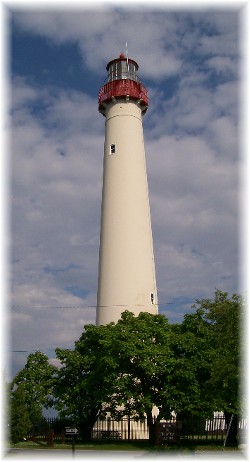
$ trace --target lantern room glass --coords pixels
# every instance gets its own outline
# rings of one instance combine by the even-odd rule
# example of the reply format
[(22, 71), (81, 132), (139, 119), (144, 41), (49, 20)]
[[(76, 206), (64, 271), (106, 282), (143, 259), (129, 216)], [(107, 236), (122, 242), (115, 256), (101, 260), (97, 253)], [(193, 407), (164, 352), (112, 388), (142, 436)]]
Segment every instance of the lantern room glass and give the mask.
[(127, 79), (132, 80), (138, 82), (138, 79), (136, 71), (136, 66), (132, 63), (126, 60), (120, 60), (122, 61), (117, 61), (111, 64), (109, 68), (108, 81), (119, 80)]

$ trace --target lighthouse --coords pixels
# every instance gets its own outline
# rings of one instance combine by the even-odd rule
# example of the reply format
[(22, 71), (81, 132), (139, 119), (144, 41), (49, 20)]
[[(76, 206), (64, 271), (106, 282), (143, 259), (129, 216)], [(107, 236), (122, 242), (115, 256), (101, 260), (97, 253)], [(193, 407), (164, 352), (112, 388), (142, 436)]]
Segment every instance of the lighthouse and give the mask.
[(98, 97), (99, 111), (105, 118), (105, 134), (103, 172), (103, 180), (99, 261), (96, 324), (101, 325), (120, 320), (123, 311), (127, 310), (133, 312), (136, 316), (141, 312), (158, 314), (158, 307), (152, 232), (146, 166), (142, 118), (148, 107), (148, 93), (138, 77), (138, 63), (122, 54), (117, 58), (109, 62), (106, 67), (108, 74), (106, 83), (101, 87)]

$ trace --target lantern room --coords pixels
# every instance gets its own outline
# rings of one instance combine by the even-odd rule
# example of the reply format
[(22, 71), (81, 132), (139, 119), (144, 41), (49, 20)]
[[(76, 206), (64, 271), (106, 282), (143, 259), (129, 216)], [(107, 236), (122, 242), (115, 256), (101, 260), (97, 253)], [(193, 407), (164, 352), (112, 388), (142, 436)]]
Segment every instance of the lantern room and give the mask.
[(127, 58), (122, 54), (121, 53), (120, 57), (109, 62), (106, 68), (108, 72), (108, 80), (109, 82), (114, 80), (127, 79), (133, 80), (137, 82), (139, 80), (137, 74), (138, 69), (138, 65), (134, 60)]
[(98, 95), (99, 111), (105, 116), (106, 105), (111, 101), (115, 102), (118, 99), (122, 98), (126, 101), (133, 100), (141, 107), (142, 113), (145, 113), (148, 107), (148, 91), (142, 84), (139, 79), (137, 73), (139, 67), (136, 61), (125, 57), (122, 53), (120, 57), (113, 60), (108, 63), (106, 68), (108, 72), (107, 82), (101, 88)]

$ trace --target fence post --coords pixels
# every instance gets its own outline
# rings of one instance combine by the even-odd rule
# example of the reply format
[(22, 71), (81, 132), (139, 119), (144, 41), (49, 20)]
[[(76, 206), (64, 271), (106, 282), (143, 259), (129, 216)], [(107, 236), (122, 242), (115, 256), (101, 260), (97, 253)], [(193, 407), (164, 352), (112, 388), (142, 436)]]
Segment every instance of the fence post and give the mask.
[(161, 443), (160, 430), (160, 421), (159, 423), (156, 419), (154, 422), (154, 442), (158, 447)]
[(230, 431), (234, 416), (234, 414), (232, 414), (230, 420), (227, 430), (225, 438), (223, 445), (224, 449), (225, 448), (227, 441)]
[(131, 429), (130, 422), (130, 414), (128, 417), (128, 441), (130, 441), (130, 427)]
[(107, 429), (109, 433), (111, 430), (111, 417), (108, 417), (107, 420)]
[(47, 446), (49, 447), (53, 447), (53, 442), (54, 434), (53, 429), (50, 429), (47, 436)]

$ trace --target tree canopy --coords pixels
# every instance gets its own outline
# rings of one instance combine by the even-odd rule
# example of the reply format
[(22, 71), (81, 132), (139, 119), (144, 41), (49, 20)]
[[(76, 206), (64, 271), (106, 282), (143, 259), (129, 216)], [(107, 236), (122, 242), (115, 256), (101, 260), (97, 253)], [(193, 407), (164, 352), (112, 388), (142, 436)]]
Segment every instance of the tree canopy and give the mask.
[(203, 397), (202, 404), (203, 409), (218, 410), (239, 414), (242, 412), (242, 397), (239, 389), (243, 375), (243, 371), (241, 363), (242, 348), (241, 333), (243, 310), (243, 300), (241, 296), (234, 294), (230, 300), (227, 293), (216, 290), (214, 300), (206, 299), (198, 300), (193, 307), (196, 311), (192, 314), (185, 315), (183, 322), (180, 327), (181, 331), (190, 333), (194, 335), (197, 347), (197, 351), (193, 358), (198, 365), (198, 369), (197, 373), (199, 378), (200, 388)]
[(240, 371), (240, 324), (243, 302), (241, 296), (233, 295), (230, 299), (227, 293), (216, 290), (214, 299), (197, 300), (192, 308), (193, 312), (185, 315), (182, 324), (170, 324), (164, 315), (154, 315), (143, 312), (136, 317), (130, 311), (125, 311), (118, 322), (102, 326), (86, 325), (73, 350), (56, 348), (56, 355), (62, 365), (58, 369), (48, 363), (48, 358), (40, 352), (30, 355), (24, 369), (18, 373), (13, 382), (17, 386), (22, 385), (27, 395), (27, 403), (30, 413), (41, 410), (41, 406), (52, 405), (51, 397), (56, 408), (62, 417), (69, 417), (85, 431), (86, 438), (90, 438), (90, 433), (97, 419), (104, 417), (108, 412), (119, 420), (123, 415), (132, 416), (142, 420), (146, 415), (150, 429), (153, 425), (152, 409), (155, 405), (158, 410), (158, 420), (163, 418), (168, 419), (172, 411), (178, 414), (210, 417), (214, 411), (223, 411), (237, 414), (241, 412), (239, 395)]
[[(230, 300), (227, 293), (216, 290), (214, 300), (198, 300), (193, 306), (194, 313), (185, 315), (182, 324), (170, 324), (165, 316), (141, 312), (136, 318), (130, 311), (124, 312), (119, 322), (101, 326), (88, 325), (75, 345), (75, 351), (57, 349), (57, 355), (64, 367), (60, 370), (57, 392), (58, 396), (58, 408), (71, 415), (79, 415), (80, 408), (85, 416), (92, 415), (93, 420), (109, 411), (117, 419), (124, 415), (136, 416), (141, 419), (147, 414), (149, 421), (153, 405), (157, 406), (159, 413), (158, 418), (168, 418), (172, 410), (178, 413), (209, 416), (216, 410), (239, 412), (239, 387), (240, 329), (239, 322), (241, 314), (242, 298), (234, 294)], [(68, 392), (69, 386), (75, 398), (70, 400)]]
[(116, 379), (116, 369), (112, 366), (115, 359), (110, 356), (103, 346), (103, 342), (110, 330), (110, 326), (102, 326), (86, 325), (84, 331), (79, 339), (75, 344), (74, 351), (56, 348), (56, 354), (62, 365), (58, 372), (57, 379), (54, 389), (55, 402), (55, 406), (62, 416), (73, 418), (88, 438), (94, 424), (98, 417), (103, 416), (103, 404), (111, 396), (113, 388), (112, 387)]
[(10, 394), (10, 436), (13, 443), (15, 443), (21, 440), (26, 437), (31, 428), (32, 424), (29, 416), (29, 412), (27, 404), (27, 398), (26, 393), (23, 386), (21, 384), (17, 389)]
[(57, 372), (57, 368), (49, 363), (48, 357), (43, 352), (37, 351), (29, 355), (25, 367), (16, 375), (11, 384), (11, 390), (16, 391), (20, 386), (25, 391), (26, 401), (30, 422), (35, 422), (42, 417), (42, 411), (43, 407), (50, 407), (53, 403), (52, 397), (55, 375)]

